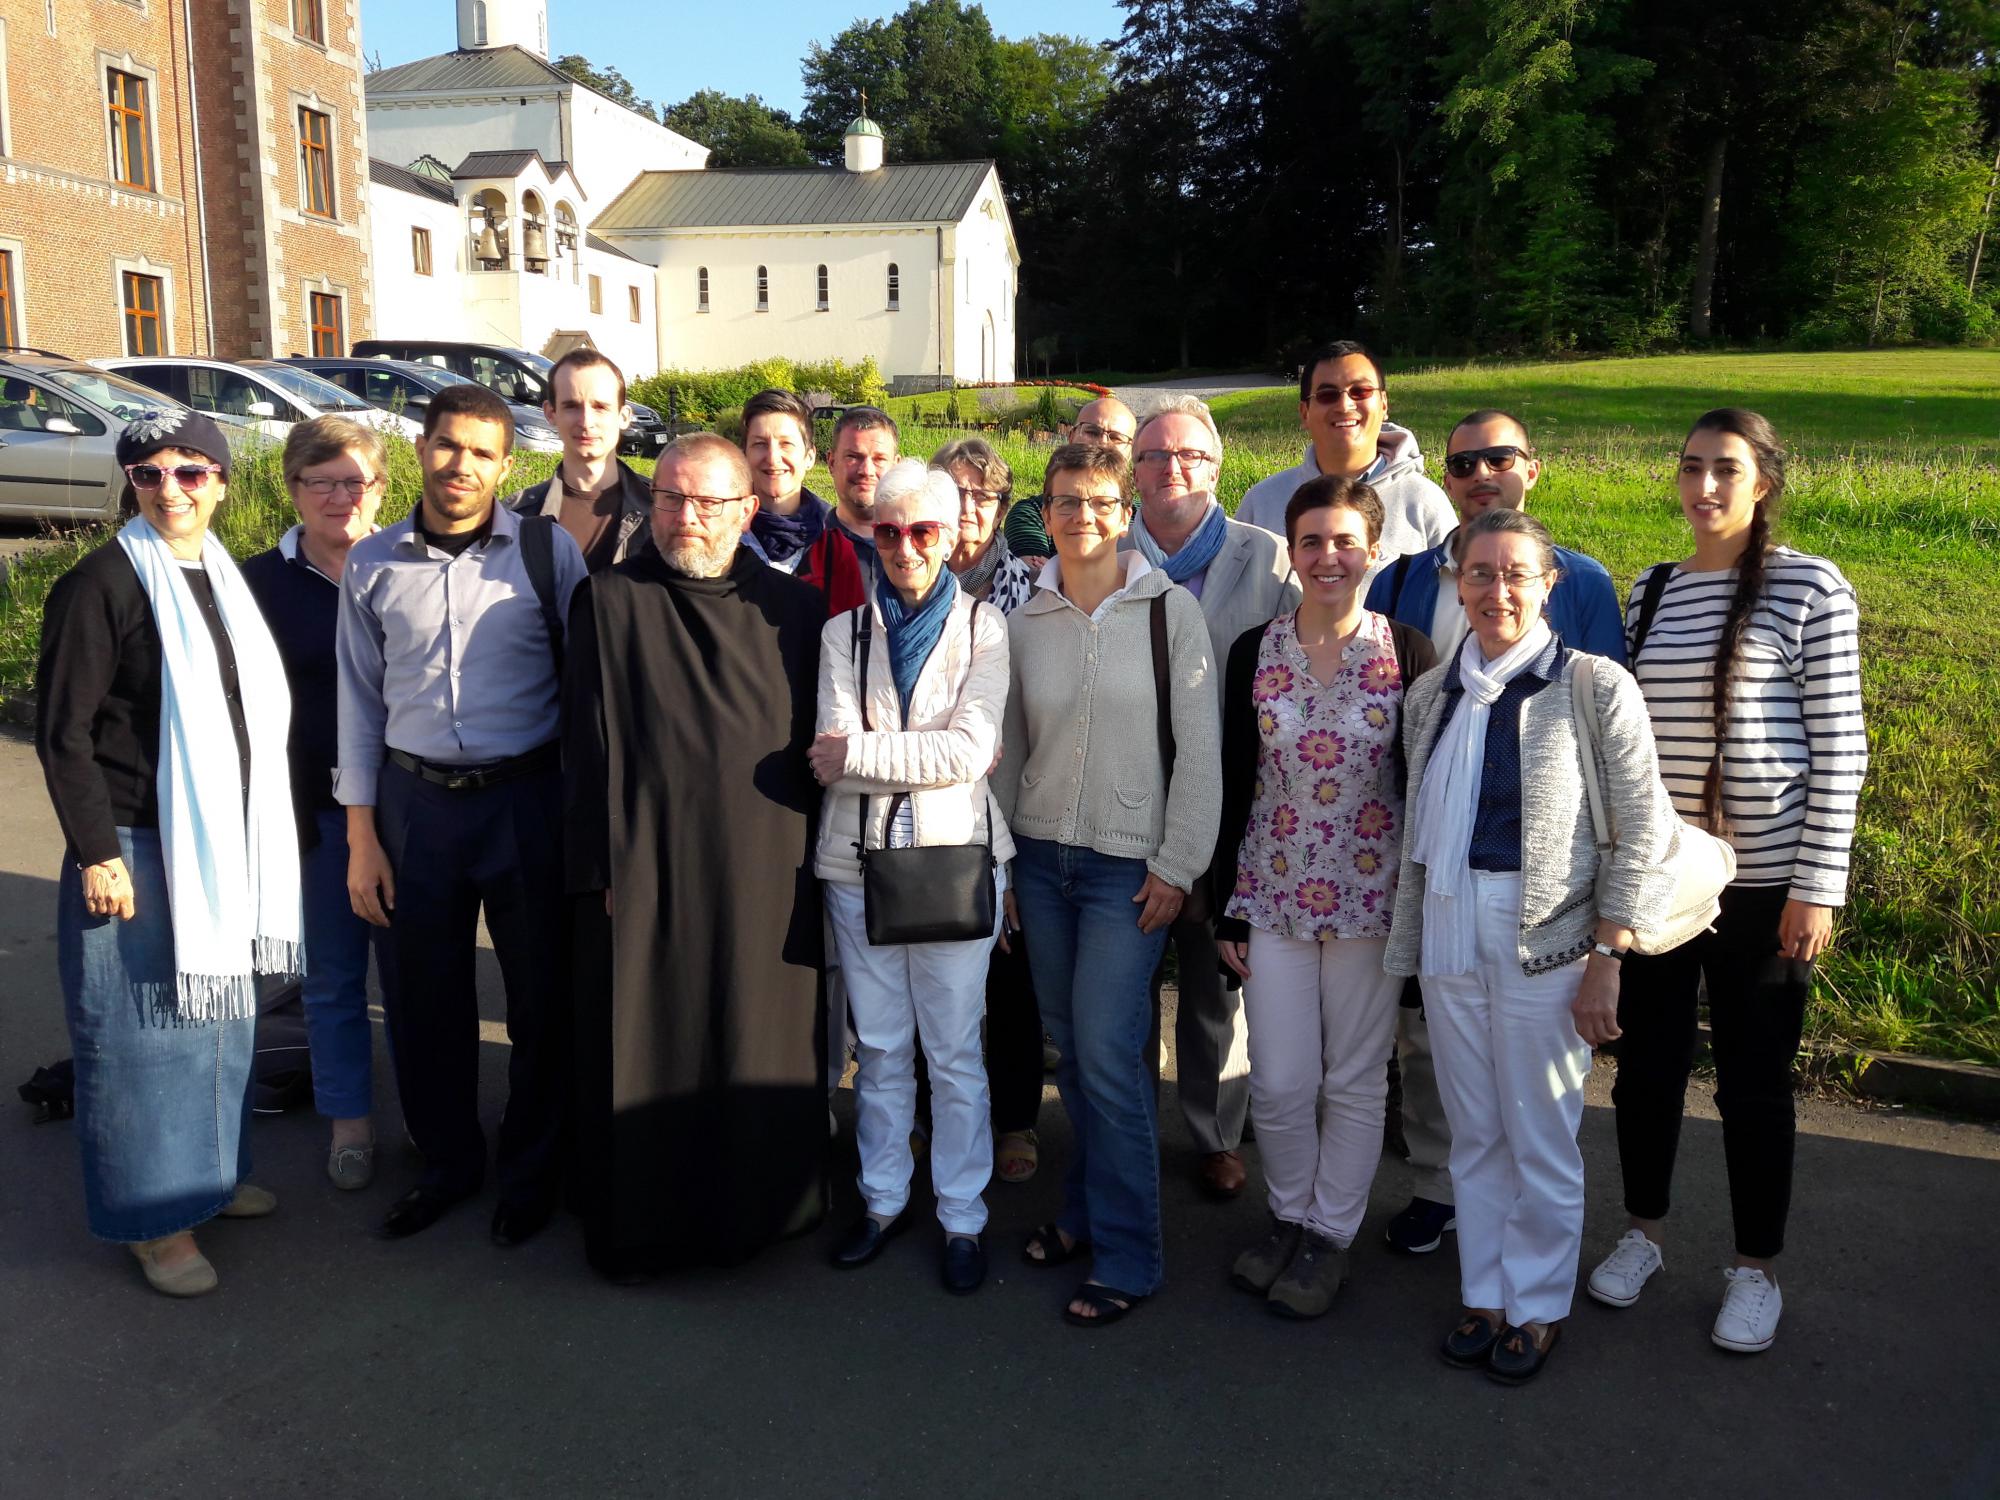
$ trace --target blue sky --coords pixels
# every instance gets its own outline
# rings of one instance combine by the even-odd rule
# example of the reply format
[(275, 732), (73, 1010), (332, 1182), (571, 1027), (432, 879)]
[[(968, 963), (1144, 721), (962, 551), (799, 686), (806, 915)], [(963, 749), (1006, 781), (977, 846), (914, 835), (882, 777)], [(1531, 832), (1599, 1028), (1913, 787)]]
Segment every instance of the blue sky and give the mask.
[[(551, 0), (549, 15), (551, 57), (579, 51), (600, 67), (616, 66), (645, 97), (672, 104), (707, 86), (732, 94), (756, 93), (775, 106), (795, 112), (801, 107), (799, 64), (811, 42), (825, 42), (856, 18), (885, 18), (905, 8), (902, 3), (875, 6), (792, 0), (709, 0), (696, 4), (643, 0)], [(388, 66), (450, 50), (457, 44), (454, 0), (362, 0), (364, 52)], [(1105, 39), (1117, 36), (1124, 14), (1112, 0), (989, 0), (984, 9), (998, 34), (1012, 38), (1050, 31)]]

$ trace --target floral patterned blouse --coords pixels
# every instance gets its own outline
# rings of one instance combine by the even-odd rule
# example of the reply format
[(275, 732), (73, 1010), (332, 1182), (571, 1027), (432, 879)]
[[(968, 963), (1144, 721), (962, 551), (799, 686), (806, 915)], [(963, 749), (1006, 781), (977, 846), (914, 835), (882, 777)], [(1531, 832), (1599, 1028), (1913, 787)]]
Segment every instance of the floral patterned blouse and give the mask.
[(1290, 613), (1273, 620), (1263, 634), (1251, 693), (1260, 740), (1251, 814), (1239, 852), (1237, 881), (1225, 911), (1266, 932), (1303, 940), (1387, 937), (1399, 864), (1403, 802), (1396, 789), (1394, 745), (1401, 731), (1402, 680), (1388, 618), (1369, 610), (1348, 646), (1340, 669), (1327, 686), (1317, 682)]

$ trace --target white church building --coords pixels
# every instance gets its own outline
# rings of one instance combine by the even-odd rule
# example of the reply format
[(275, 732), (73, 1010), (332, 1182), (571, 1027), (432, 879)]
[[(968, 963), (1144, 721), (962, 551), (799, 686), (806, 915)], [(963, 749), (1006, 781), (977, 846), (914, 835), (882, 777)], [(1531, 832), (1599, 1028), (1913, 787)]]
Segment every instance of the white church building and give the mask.
[(547, 59), (547, 0), (457, 0), (458, 50), (370, 73), (364, 78), (377, 337), (471, 340), (555, 354), (588, 341), (635, 377), (668, 367), (712, 370), (773, 356), (802, 360), (873, 358), (897, 390), (1014, 377), (1019, 254), (993, 162), (886, 163), (881, 127), (863, 113), (849, 125), (840, 168), (709, 169), (707, 148), (561, 74)]

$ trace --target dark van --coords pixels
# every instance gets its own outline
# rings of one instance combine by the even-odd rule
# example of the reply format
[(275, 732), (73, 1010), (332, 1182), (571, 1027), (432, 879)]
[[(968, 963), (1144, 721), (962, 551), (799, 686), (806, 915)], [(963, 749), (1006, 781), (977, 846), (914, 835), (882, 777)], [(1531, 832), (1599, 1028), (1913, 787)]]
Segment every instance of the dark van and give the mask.
[(355, 342), (351, 351), (354, 357), (385, 357), (439, 366), (488, 388), (512, 403), (538, 407), (546, 401), (546, 383), (554, 363), (538, 353), (502, 346), (450, 341), (372, 339)]

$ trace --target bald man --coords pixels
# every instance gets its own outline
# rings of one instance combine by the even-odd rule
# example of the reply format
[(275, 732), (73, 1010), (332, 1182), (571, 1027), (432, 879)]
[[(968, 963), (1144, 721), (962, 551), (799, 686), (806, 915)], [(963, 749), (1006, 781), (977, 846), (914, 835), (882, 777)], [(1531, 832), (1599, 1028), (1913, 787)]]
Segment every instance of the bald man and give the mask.
[(1064, 432), (1065, 441), (1091, 443), (1111, 448), (1130, 462), (1137, 428), (1136, 418), (1130, 408), (1114, 396), (1104, 396), (1085, 404), (1078, 412), (1074, 421)]

